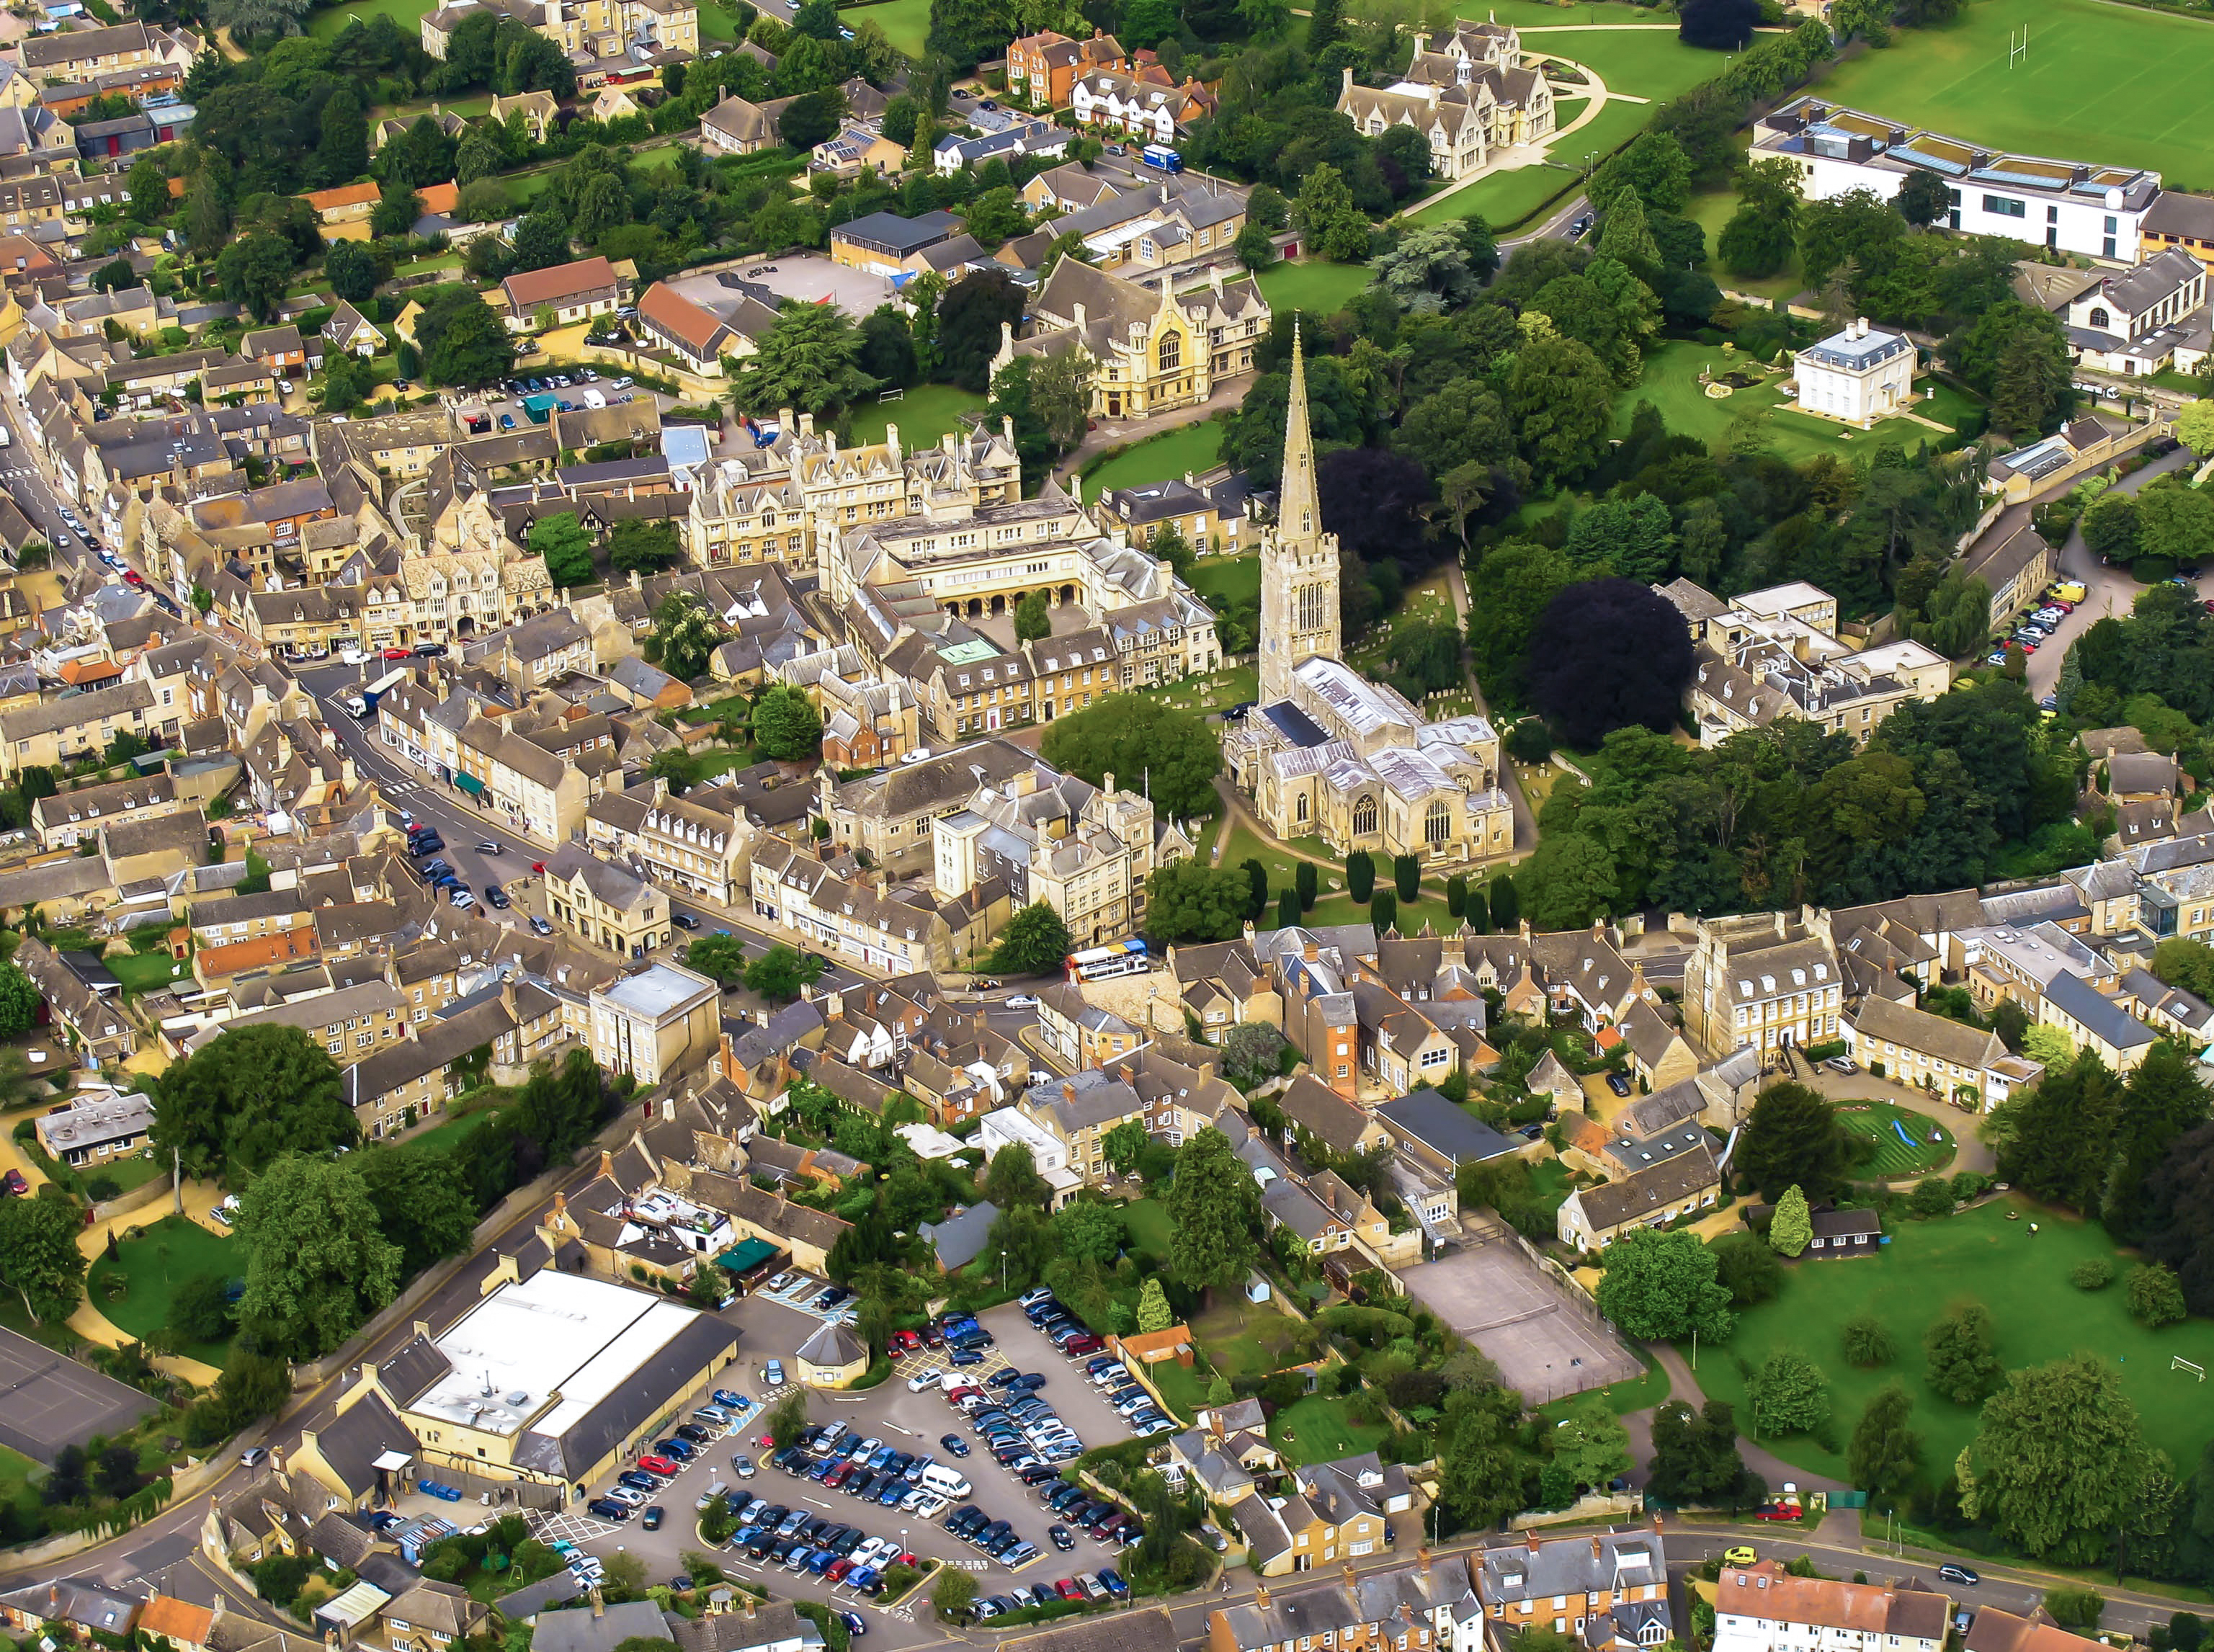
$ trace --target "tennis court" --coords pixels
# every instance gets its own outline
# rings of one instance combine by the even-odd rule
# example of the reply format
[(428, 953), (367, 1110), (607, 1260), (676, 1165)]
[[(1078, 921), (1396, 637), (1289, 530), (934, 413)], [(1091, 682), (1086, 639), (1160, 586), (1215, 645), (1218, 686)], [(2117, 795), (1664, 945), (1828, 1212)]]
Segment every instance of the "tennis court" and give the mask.
[(115, 1435), (157, 1408), (152, 1398), (12, 1331), (0, 1330), (0, 1442), (50, 1465), (65, 1445), (81, 1445), (95, 1435)]

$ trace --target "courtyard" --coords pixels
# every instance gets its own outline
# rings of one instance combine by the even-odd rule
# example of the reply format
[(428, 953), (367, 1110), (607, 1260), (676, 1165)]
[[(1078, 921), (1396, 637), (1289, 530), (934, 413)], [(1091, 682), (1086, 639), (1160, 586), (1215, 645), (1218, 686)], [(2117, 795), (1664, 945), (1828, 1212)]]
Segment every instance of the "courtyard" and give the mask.
[[(1887, 1220), (1889, 1243), (1874, 1256), (1832, 1262), (1803, 1259), (1786, 1270), (1783, 1288), (1771, 1300), (1742, 1311), (1728, 1343), (1704, 1347), (1697, 1378), (1709, 1397), (1731, 1401), (1746, 1416), (1744, 1374), (1781, 1348), (1802, 1350), (1820, 1362), (1830, 1380), (1834, 1435), (1842, 1447), (1868, 1402), (1890, 1380), (1903, 1380), (1915, 1400), (1913, 1426), (1924, 1435), (1923, 1462), (1942, 1469), (1972, 1439), (1979, 1410), (1942, 1398), (1925, 1382), (1922, 1339), (1927, 1326), (1963, 1300), (1979, 1300), (1993, 1315), (1997, 1356), (2009, 1372), (2088, 1349), (2115, 1361), (2122, 1387), (2141, 1414), (2147, 1438), (2160, 1441), (2177, 1463), (2196, 1463), (2214, 1428), (2205, 1389), (2190, 1372), (2171, 1368), (2174, 1357), (2214, 1365), (2214, 1324), (2199, 1319), (2149, 1331), (2129, 1316), (2123, 1279), (2130, 1263), (2098, 1226), (2007, 1196), (1948, 1218)], [(1869, 1369), (1847, 1365), (1839, 1352), (1842, 1326), (1864, 1312), (1882, 1321), (1899, 1350), (1892, 1362)], [(1826, 1450), (1804, 1434), (1761, 1442), (1785, 1461), (1818, 1474), (1845, 1477), (1844, 1453)], [(2115, 1263), (2115, 1282), (2098, 1292), (2077, 1289), (2068, 1278), (2075, 1266), (2096, 1257)]]

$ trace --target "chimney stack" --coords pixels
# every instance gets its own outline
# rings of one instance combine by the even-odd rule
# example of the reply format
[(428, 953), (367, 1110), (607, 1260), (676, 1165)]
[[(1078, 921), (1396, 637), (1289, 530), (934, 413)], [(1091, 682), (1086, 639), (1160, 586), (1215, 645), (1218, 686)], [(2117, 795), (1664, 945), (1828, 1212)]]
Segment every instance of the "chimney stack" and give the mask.
[(1595, 1561), (1603, 1558), (1603, 1546), (1600, 1536), (1595, 1533), (1590, 1539), (1593, 1557)]
[(1269, 1607), (1269, 1594), (1265, 1582), (1257, 1584), (1256, 1595), (1256, 1606), (1264, 1611)]
[(1349, 1587), (1355, 1585), (1357, 1581), (1356, 1571), (1349, 1557), (1342, 1563), (1342, 1574), (1345, 1583)]
[(1533, 1527), (1526, 1530), (1526, 1538), (1527, 1552), (1532, 1555), (1538, 1554), (1540, 1548), (1540, 1541), (1537, 1530)]
[(1073, 1083), (1064, 1080), (1061, 1089), (1064, 1100), (1073, 1104), (1077, 1099)]

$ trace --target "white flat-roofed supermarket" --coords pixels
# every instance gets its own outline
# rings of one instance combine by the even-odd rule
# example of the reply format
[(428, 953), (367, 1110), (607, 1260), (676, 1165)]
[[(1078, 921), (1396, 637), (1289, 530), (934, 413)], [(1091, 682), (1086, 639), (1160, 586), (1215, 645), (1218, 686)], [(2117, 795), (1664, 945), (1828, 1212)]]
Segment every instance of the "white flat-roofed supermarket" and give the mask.
[(702, 1315), (659, 1295), (547, 1268), (491, 1294), (434, 1343), (452, 1368), (408, 1407), (411, 1413), (507, 1437), (524, 1430), (558, 1440), (608, 1397), (636, 1380)]

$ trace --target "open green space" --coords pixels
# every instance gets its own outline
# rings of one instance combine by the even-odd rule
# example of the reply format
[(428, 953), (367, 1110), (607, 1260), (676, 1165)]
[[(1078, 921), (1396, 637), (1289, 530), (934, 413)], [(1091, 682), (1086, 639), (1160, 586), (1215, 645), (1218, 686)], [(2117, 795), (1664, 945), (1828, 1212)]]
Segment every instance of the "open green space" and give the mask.
[(1295, 309), (1321, 315), (1333, 314), (1368, 283), (1370, 277), (1366, 264), (1339, 264), (1319, 260), (1306, 260), (1295, 263), (1281, 261), (1261, 272), (1257, 281), (1275, 315)]
[[(2214, 76), (2214, 23), (2094, 0), (1979, 0), (1945, 29), (1904, 31), (1890, 50), (1868, 52), (1832, 68), (1819, 89), (1828, 98), (1902, 124), (1927, 125), (1953, 138), (2039, 156), (2091, 163), (2158, 168), (2168, 188), (2199, 191), (2214, 187), (2214, 135), (2205, 120), (2204, 89)], [(2008, 41), (2027, 25), (2033, 35), (2027, 60), (2009, 67)]]
[(1156, 1263), (1165, 1262), (1169, 1253), (1171, 1223), (1165, 1207), (1157, 1200), (1150, 1198), (1132, 1202), (1122, 1208), (1122, 1213), (1133, 1249)]
[(1298, 1323), (1268, 1303), (1248, 1303), (1241, 1294), (1225, 1294), (1230, 1300), (1218, 1301), (1189, 1322), (1198, 1346), (1215, 1368), (1232, 1378), (1267, 1376), (1281, 1368)]
[(1257, 699), (1258, 691), (1257, 667), (1251, 665), (1226, 665), (1203, 677), (1186, 678), (1150, 687), (1142, 686), (1128, 691), (1157, 700), (1165, 700), (1177, 710), (1201, 716)]
[(1684, 216), (1703, 227), (1709, 256), (1705, 271), (1722, 289), (1770, 299), (1795, 297), (1805, 286), (1804, 276), (1795, 251), (1779, 274), (1764, 278), (1749, 278), (1727, 271), (1715, 254), (1721, 233), (1738, 208), (1734, 191), (1726, 189), (1699, 193), (1689, 203)]
[[(1855, 454), (1887, 442), (1901, 444), (1911, 450), (1921, 442), (1941, 440), (1945, 432), (1911, 417), (1894, 418), (1864, 431), (1800, 413), (1790, 407), (1780, 388), (1789, 375), (1771, 372), (1761, 384), (1738, 389), (1727, 398), (1709, 398), (1698, 380), (1703, 370), (1721, 376), (1746, 364), (1744, 358), (1720, 346), (1681, 340), (1667, 342), (1646, 357), (1641, 382), (1617, 396), (1617, 420), (1624, 431), (1639, 401), (1652, 401), (1672, 432), (1709, 442), (1722, 437), (1748, 409), (1763, 419), (1771, 450), (1793, 462), (1825, 452)], [(1930, 394), (1912, 411), (1951, 429), (1969, 409), (1965, 396), (1925, 378), (1917, 387)]]
[(427, 1152), (442, 1153), (449, 1151), (486, 1117), (483, 1108), (473, 1106), (468, 1110), (448, 1117), (440, 1123), (405, 1139), (407, 1144)]
[[(159, 1332), (167, 1321), (175, 1288), (201, 1276), (235, 1277), (242, 1272), (246, 1257), (234, 1239), (217, 1235), (189, 1219), (170, 1215), (147, 1227), (140, 1238), (119, 1241), (117, 1262), (102, 1256), (92, 1263), (88, 1282), (91, 1304), (119, 1330), (141, 1341)], [(219, 1366), (227, 1357), (229, 1344), (223, 1343), (189, 1345), (178, 1351)], [(127, 1283), (120, 1296), (110, 1297), (109, 1282), (119, 1275)]]
[(1494, 230), (1513, 228), (1532, 215), (1580, 179), (1580, 173), (1559, 167), (1540, 164), (1489, 174), (1467, 187), (1436, 200), (1410, 216), (1416, 225), (1431, 226), (1479, 214)]
[(1259, 556), (1254, 555), (1201, 559), (1194, 564), (1190, 578), (1192, 589), (1218, 611), (1240, 603), (1257, 601), (1260, 591)]
[[(2196, 1463), (2214, 1427), (2214, 1413), (2196, 1376), (2170, 1367), (2176, 1355), (2203, 1366), (2214, 1362), (2214, 1322), (2199, 1319), (2149, 1331), (2129, 1316), (2122, 1279), (2099, 1292), (2083, 1292), (2068, 1282), (2071, 1269), (2094, 1257), (2129, 1266), (2101, 1228), (2017, 1197), (1993, 1201), (1959, 1215), (1927, 1221), (1887, 1221), (1888, 1243), (1874, 1257), (1834, 1261), (1802, 1258), (1789, 1269), (1777, 1297), (1741, 1312), (1727, 1343), (1703, 1343), (1697, 1377), (1707, 1395), (1733, 1402), (1743, 1425), (1751, 1423), (1740, 1367), (1757, 1370), (1768, 1355), (1789, 1347), (1818, 1359), (1829, 1376), (1834, 1434), (1841, 1447), (1874, 1393), (1894, 1378), (1904, 1380), (1915, 1401), (1913, 1425), (1924, 1435), (1924, 1467), (1940, 1475), (1974, 1435), (1979, 1408), (1952, 1404), (1927, 1386), (1922, 1340), (1926, 1328), (1962, 1300), (1979, 1300), (1995, 1322), (1997, 1355), (2009, 1372), (2089, 1349), (2116, 1363), (2121, 1386), (2141, 1413), (2145, 1438), (2178, 1463)], [(1845, 1364), (1840, 1351), (1841, 1327), (1858, 1314), (1871, 1313), (1889, 1329), (1899, 1351), (1891, 1365), (1865, 1370)], [(1844, 1477), (1842, 1453), (1825, 1451), (1805, 1435), (1762, 1441), (1783, 1459), (1809, 1471)]]
[(883, 442), (888, 426), (896, 423), (903, 451), (912, 452), (936, 445), (942, 436), (957, 430), (961, 414), (982, 412), (988, 399), (951, 384), (929, 383), (909, 389), (897, 400), (858, 406), (853, 412), (851, 440), (855, 445)]
[[(1848, 1132), (1875, 1141), (1876, 1156), (1857, 1167), (1859, 1173), (1885, 1179), (1899, 1179), (1939, 1170), (1950, 1164), (1956, 1150), (1954, 1133), (1926, 1116), (1884, 1101), (1839, 1103), (1835, 1112), (1838, 1122)], [(1893, 1127), (1895, 1123), (1903, 1127), (1916, 1144), (1910, 1147)]]
[[(1674, 27), (1667, 25), (1639, 29), (1548, 31), (1546, 27), (1523, 25), (1525, 53), (1544, 53), (1587, 66), (1598, 74), (1612, 95), (1645, 99), (1657, 105), (1718, 74), (1722, 60), (1717, 53), (1683, 44)], [(1557, 152), (1556, 159), (1572, 158)]]
[(1557, 1422), (1595, 1398), (1618, 1416), (1651, 1408), (1670, 1397), (1671, 1383), (1667, 1373), (1654, 1358), (1639, 1352), (1644, 1368), (1639, 1376), (1626, 1379), (1600, 1389), (1564, 1397), (1540, 1408), (1540, 1414)]
[(1356, 1423), (1347, 1413), (1344, 1398), (1310, 1395), (1276, 1413), (1269, 1423), (1269, 1437), (1287, 1460), (1294, 1464), (1324, 1462), (1376, 1449), (1391, 1434), (1389, 1425)]
[(885, 3), (845, 8), (854, 14), (847, 20), (849, 27), (865, 19), (877, 23), (894, 47), (911, 57), (920, 58), (924, 52), (929, 26), (929, 0), (886, 0)]
[(1104, 490), (1132, 486), (1204, 473), (1219, 463), (1222, 426), (1210, 419), (1168, 429), (1129, 446), (1085, 472), (1087, 497), (1095, 498)]
[[(1673, 36), (1673, 23), (1655, 23), (1654, 12), (1611, 0), (1577, 0), (1576, 3), (1558, 6), (1544, 0), (1467, 0), (1457, 9), (1457, 15), (1473, 21), (1494, 20), (1526, 31), (1575, 26), (1604, 25), (1607, 26), (1646, 25)], [(1365, 15), (1366, 8), (1357, 5), (1347, 7), (1348, 15)], [(1550, 50), (1526, 40), (1526, 48)]]
[(329, 39), (342, 32), (350, 21), (360, 20), (365, 26), (379, 15), (392, 17), (413, 38), (418, 34), (420, 17), (437, 6), (438, 0), (345, 0), (344, 3), (332, 5), (315, 13), (308, 23), (307, 34), (316, 38)]
[(191, 979), (191, 965), (173, 959), (165, 948), (113, 957), (102, 960), (122, 983), (126, 994), (134, 996), (169, 985), (174, 981)]

